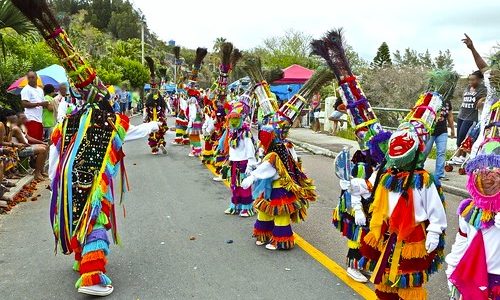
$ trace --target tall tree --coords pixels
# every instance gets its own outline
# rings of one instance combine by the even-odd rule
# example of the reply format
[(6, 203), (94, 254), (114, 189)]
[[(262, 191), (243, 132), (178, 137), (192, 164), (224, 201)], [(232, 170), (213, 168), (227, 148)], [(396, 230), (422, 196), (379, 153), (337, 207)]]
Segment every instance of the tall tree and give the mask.
[(284, 68), (294, 64), (298, 64), (310, 68), (315, 68), (321, 64), (318, 59), (309, 55), (310, 51), (310, 44), (312, 37), (302, 32), (293, 30), (286, 31), (284, 35), (272, 37), (264, 40), (263, 45), (253, 50), (254, 54), (258, 55), (262, 60), (264, 66), (271, 68)]
[(389, 48), (386, 42), (383, 42), (380, 47), (379, 47), (376, 55), (373, 61), (373, 65), (377, 67), (382, 67), (380, 68), (391, 66), (392, 64), (391, 56)]
[(364, 70), (365, 70), (369, 67), (369, 63), (365, 60), (354, 50), (352, 46), (347, 44), (345, 48), (346, 55), (349, 61), (349, 63), (354, 74), (362, 74)]
[(405, 48), (403, 55), (399, 50), (393, 53), (395, 65), (399, 67), (405, 67), (429, 69), (435, 68), (446, 69), (453, 69), (454, 63), (449, 50), (443, 51), (439, 51), (439, 54), (433, 58), (428, 50), (424, 53), (420, 53), (415, 50), (409, 48)]
[(227, 42), (227, 39), (223, 37), (219, 37), (215, 39), (213, 49), (214, 52), (219, 52), (221, 48), (221, 45), (226, 42)]
[(449, 49), (448, 49), (444, 52), (440, 50), (438, 55), (434, 59), (434, 65), (436, 68), (443, 69), (448, 69), (452, 70), (454, 66), (454, 62), (451, 56)]
[(0, 0), (0, 46), (2, 50), (2, 54), (5, 61), (6, 53), (6, 49), (4, 41), (3, 35), (8, 29), (12, 30), (18, 34), (23, 35), (28, 35), (34, 32), (35, 29), (30, 21), (26, 19), (24, 15), (8, 0)]

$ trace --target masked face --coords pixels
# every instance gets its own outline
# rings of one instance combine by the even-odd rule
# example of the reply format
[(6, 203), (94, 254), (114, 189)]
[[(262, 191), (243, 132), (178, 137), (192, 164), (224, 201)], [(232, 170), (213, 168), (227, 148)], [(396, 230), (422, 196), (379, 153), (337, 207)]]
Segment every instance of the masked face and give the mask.
[(229, 124), (231, 128), (232, 129), (236, 129), (240, 128), (241, 124), (241, 118), (236, 118), (236, 117), (234, 118), (230, 118), (229, 120)]
[(404, 123), (400, 125), (397, 131), (391, 135), (388, 145), (388, 161), (389, 165), (395, 167), (399, 168), (403, 168), (413, 161), (416, 155), (418, 155), (417, 151), (419, 147), (419, 139), (412, 125), (408, 123)]
[(393, 135), (389, 142), (389, 155), (392, 157), (397, 157), (402, 156), (408, 153), (413, 149), (416, 148), (417, 142), (409, 131), (405, 131), (398, 134)]
[(482, 194), (486, 196), (492, 196), (498, 194), (500, 191), (500, 168), (494, 168), (482, 169), (478, 170), (473, 173), (474, 178), (474, 182), (478, 191)]

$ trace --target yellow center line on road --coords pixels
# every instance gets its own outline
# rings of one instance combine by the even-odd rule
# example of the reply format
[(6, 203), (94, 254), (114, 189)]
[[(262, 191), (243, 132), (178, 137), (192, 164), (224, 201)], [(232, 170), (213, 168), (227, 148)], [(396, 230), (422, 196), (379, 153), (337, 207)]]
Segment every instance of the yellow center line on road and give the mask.
[[(322, 252), (309, 243), (299, 235), (296, 233), (294, 233), (295, 239), (295, 243), (303, 250), (341, 280), (348, 286), (365, 299), (370, 300), (377, 299), (375, 292), (371, 289), (365, 284), (357, 282), (351, 279), (347, 274), (344, 268), (339, 265), (334, 261)], [(217, 176), (216, 171), (214, 166), (210, 165), (204, 165), (216, 176)], [(227, 187), (230, 187), (230, 183), (225, 179), (223, 182)]]

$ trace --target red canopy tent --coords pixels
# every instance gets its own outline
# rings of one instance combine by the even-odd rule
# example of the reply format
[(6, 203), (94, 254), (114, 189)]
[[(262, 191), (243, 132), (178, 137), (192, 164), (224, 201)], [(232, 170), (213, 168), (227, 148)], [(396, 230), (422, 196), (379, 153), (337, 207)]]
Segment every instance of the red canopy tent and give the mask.
[(273, 85), (290, 84), (302, 84), (304, 83), (313, 75), (314, 71), (301, 66), (296, 64), (295, 64), (283, 69), (284, 75), (282, 79), (272, 82)]

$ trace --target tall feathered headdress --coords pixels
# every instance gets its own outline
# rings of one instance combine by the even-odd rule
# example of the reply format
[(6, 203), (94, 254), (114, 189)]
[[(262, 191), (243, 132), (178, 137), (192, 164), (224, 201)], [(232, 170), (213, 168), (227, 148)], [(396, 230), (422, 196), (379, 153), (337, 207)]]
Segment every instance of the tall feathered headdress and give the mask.
[(234, 48), (231, 54), (230, 61), (231, 69), (234, 70), (237, 64), (243, 56), (243, 54), (239, 49), (235, 48)]
[(246, 56), (244, 60), (243, 68), (247, 73), (254, 83), (253, 87), (252, 89), (259, 105), (259, 108), (264, 116), (270, 116), (275, 114), (278, 109), (278, 105), (276, 100), (272, 93), (271, 93), (269, 85), (265, 79), (262, 70), (262, 66), (261, 61), (259, 57), (251, 56)]
[(300, 114), (306, 104), (308, 104), (313, 95), (321, 89), (325, 85), (332, 81), (334, 78), (334, 76), (330, 70), (326, 68), (319, 68), (305, 83), (295, 95), (280, 107), (277, 115), (284, 116), (288, 120), (290, 127), (293, 122)]
[(155, 66), (154, 62), (152, 58), (148, 56), (147, 56), (144, 58), (148, 65), (149, 71), (150, 69), (150, 80), (151, 88), (156, 88), (157, 83), (156, 82)]
[(339, 85), (338, 92), (347, 110), (351, 123), (354, 128), (361, 150), (368, 148), (377, 161), (382, 161), (385, 155), (386, 142), (390, 135), (390, 133), (384, 131), (378, 120), (359, 83), (352, 72), (346, 53), (342, 29), (329, 31), (322, 39), (311, 41), (312, 53), (322, 57), (335, 75)]
[(226, 42), (221, 45), (220, 55), (221, 61), (219, 68), (219, 74), (217, 82), (217, 87), (216, 91), (218, 103), (223, 104), (226, 102), (227, 93), (228, 77), (229, 73), (231, 69), (231, 54), (233, 50), (233, 43)]
[(208, 52), (206, 48), (197, 47), (196, 54), (195, 58), (191, 72), (189, 80), (192, 81), (196, 82), (198, 77), (199, 71), (200, 71), (203, 60), (207, 54)]
[(106, 88), (98, 78), (95, 69), (91, 67), (88, 63), (76, 50), (65, 31), (60, 25), (49, 7), (47, 2), (43, 0), (13, 0), (12, 2), (35, 26), (42, 35), (53, 52), (60, 60), (74, 84), (78, 88), (86, 88), (90, 91), (86, 93), (86, 102), (90, 102), (97, 101), (107, 96), (108, 92)]

